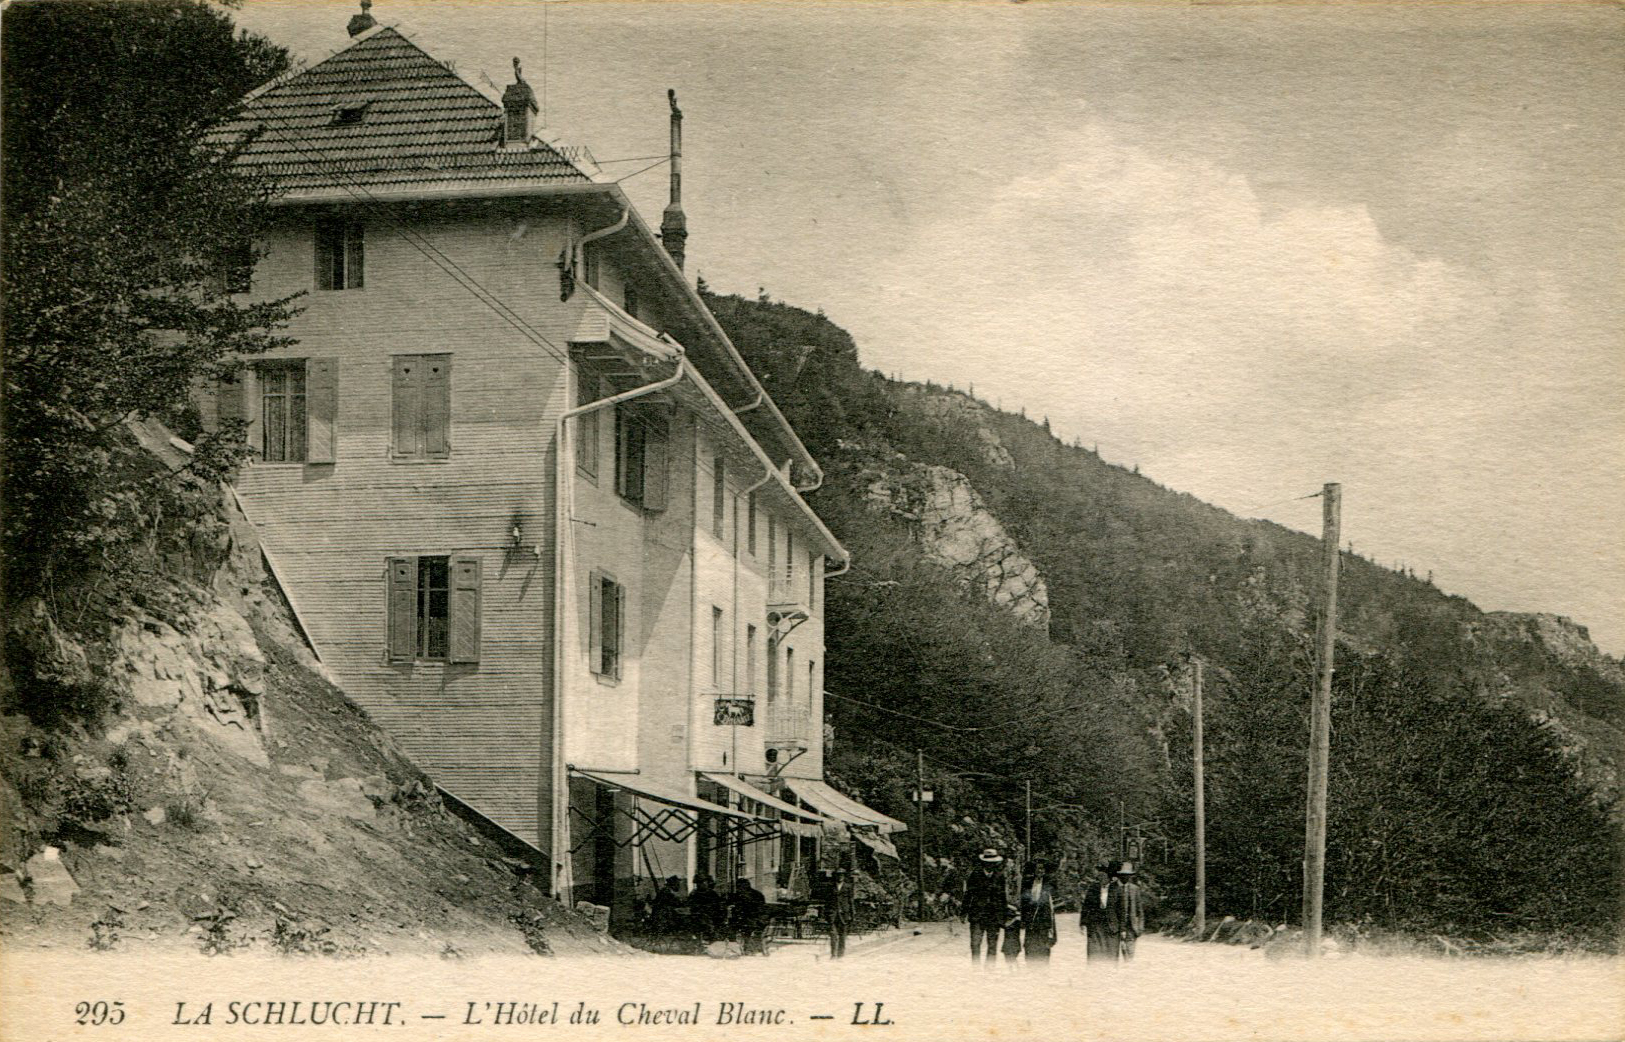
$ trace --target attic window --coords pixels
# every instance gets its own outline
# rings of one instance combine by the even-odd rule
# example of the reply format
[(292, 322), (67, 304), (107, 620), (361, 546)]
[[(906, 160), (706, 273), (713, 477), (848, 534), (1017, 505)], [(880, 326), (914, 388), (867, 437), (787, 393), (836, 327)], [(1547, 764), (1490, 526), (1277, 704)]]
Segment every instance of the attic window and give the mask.
[(368, 104), (363, 102), (361, 103), (340, 105), (335, 107), (332, 125), (339, 126), (350, 126), (363, 124)]

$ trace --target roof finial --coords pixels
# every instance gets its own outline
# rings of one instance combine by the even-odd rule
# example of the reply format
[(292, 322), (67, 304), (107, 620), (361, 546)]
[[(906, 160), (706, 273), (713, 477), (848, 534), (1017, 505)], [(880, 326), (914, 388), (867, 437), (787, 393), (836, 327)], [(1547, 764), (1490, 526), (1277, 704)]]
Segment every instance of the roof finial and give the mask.
[(376, 25), (376, 21), (369, 13), (372, 6), (372, 0), (360, 0), (361, 12), (351, 18), (347, 28), (349, 36), (354, 37)]
[(521, 61), (518, 56), (513, 56), (512, 61), (514, 71), (515, 81), (521, 83), (525, 82), (522, 74)]

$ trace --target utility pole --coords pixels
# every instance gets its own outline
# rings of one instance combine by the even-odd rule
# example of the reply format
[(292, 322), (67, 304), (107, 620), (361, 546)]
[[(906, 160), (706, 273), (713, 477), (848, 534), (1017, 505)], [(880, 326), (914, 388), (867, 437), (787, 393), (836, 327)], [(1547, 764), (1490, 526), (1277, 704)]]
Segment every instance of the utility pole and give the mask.
[(1196, 935), (1199, 941), (1205, 934), (1206, 902), (1205, 867), (1205, 822), (1203, 704), (1203, 660), (1192, 655), (1193, 675), (1193, 748), (1195, 839), (1195, 909), (1194, 922)]
[(918, 918), (922, 923), (926, 920), (925, 865), (924, 858), (925, 826), (925, 787), (923, 750), (917, 749), (917, 788), (915, 794), (917, 805), (917, 874)]
[(1307, 958), (1319, 956), (1322, 928), (1331, 693), (1336, 629), (1336, 598), (1339, 567), (1341, 486), (1337, 483), (1326, 483), (1323, 489), (1324, 602), (1319, 635), (1317, 682), (1312, 705), (1304, 868), (1303, 914)]
[(1024, 849), (1026, 860), (1032, 860), (1033, 856), (1032, 849), (1032, 836), (1031, 832), (1032, 812), (1031, 780), (1024, 780), (1025, 798), (1025, 845)]

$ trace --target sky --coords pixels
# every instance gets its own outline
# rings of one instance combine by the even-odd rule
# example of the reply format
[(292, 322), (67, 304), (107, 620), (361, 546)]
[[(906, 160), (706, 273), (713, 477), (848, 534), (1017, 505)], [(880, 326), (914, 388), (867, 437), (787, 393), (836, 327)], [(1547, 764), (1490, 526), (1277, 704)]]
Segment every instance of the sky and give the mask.
[[(685, 115), (683, 199), (689, 222), (688, 267), (720, 292), (758, 293), (824, 313), (855, 336), (864, 364), (901, 378), (947, 383), (1050, 424), (1057, 435), (1225, 509), (1319, 534), (1320, 502), (1298, 498), (1333, 480), (1343, 484), (1343, 536), (1363, 557), (1410, 568), (1485, 608), (1570, 615), (1609, 653), (1625, 653), (1625, 279), (1625, 122), (1625, 9), (1613, 3), (1467, 4), (689, 2), (377, 0), (372, 12), (472, 79), (505, 87), (516, 55), (544, 99), (546, 134), (590, 148), (654, 225), (665, 201), (667, 129), (666, 88), (675, 88)], [(343, 46), (352, 3), (246, 0), (236, 18), (312, 63)]]

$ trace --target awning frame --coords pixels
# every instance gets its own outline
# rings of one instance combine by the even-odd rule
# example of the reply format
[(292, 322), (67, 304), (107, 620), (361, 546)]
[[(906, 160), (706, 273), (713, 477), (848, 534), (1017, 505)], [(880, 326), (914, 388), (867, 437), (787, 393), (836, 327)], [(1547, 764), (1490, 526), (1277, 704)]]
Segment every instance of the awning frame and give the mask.
[[(571, 802), (569, 808), (570, 812), (581, 816), (585, 826), (581, 832), (581, 839), (568, 852), (573, 855), (600, 836), (607, 837), (618, 848), (644, 844), (651, 836), (672, 842), (685, 842), (699, 829), (699, 813), (711, 813), (733, 821), (722, 828), (723, 835), (742, 830), (747, 836), (777, 823), (771, 820), (684, 795), (658, 792), (654, 788), (570, 767), (570, 776), (585, 778), (610, 789), (624, 791), (633, 797), (631, 809), (616, 807), (614, 812), (632, 822), (633, 830), (625, 840), (615, 837), (613, 828), (605, 827), (615, 820), (613, 816), (606, 821), (594, 820)], [(660, 809), (651, 811), (641, 804), (643, 800), (653, 801)]]

